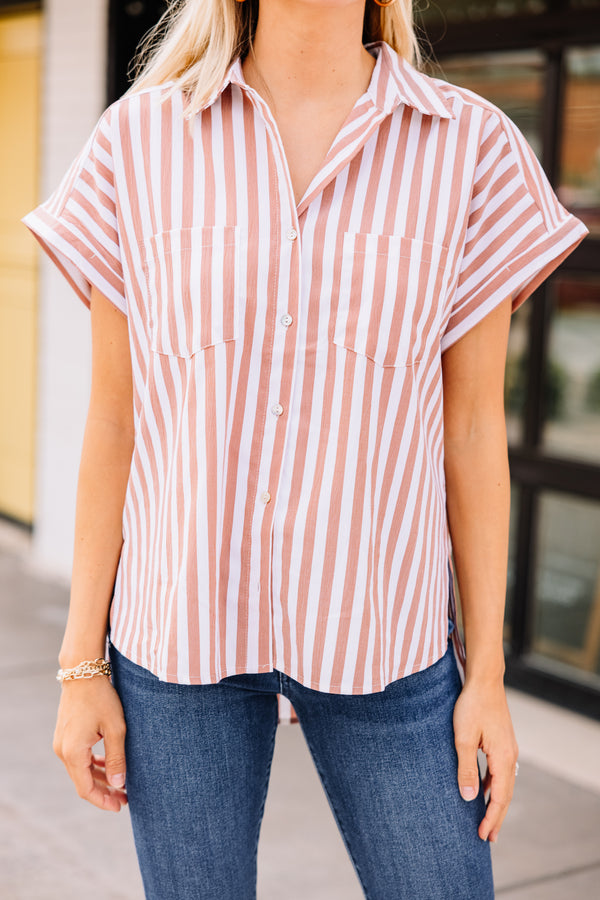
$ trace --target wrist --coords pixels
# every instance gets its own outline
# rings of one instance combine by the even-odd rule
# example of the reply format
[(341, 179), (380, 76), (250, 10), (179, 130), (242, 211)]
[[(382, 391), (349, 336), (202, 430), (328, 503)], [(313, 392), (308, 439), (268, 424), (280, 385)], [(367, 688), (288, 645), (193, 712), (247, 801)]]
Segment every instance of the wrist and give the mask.
[(103, 658), (98, 658), (94, 660), (88, 660), (80, 662), (77, 666), (59, 669), (56, 676), (57, 680), (62, 683), (71, 680), (86, 680), (98, 676), (111, 676), (111, 666), (109, 661)]
[(488, 685), (503, 684), (505, 672), (505, 662), (504, 647), (500, 628), (492, 633), (487, 633), (470, 628), (466, 624), (465, 629), (465, 680), (471, 680)]
[(63, 644), (60, 650), (58, 658), (59, 666), (63, 669), (74, 667), (87, 660), (94, 660), (98, 658), (105, 657), (106, 647), (105, 641), (99, 642), (95, 641), (87, 644), (69, 645)]
[(490, 687), (495, 686), (503, 686), (504, 682), (505, 668), (504, 656), (495, 660), (488, 659), (480, 660), (472, 660), (467, 656), (465, 671), (465, 683), (472, 682)]

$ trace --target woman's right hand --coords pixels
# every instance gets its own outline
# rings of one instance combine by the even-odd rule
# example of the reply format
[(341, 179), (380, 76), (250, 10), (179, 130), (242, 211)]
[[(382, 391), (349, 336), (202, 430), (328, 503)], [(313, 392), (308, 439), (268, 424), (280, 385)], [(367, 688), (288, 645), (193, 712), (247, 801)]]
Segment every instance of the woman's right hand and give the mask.
[[(53, 742), (53, 750), (64, 763), (80, 797), (102, 809), (118, 812), (127, 802), (125, 787), (125, 740), (126, 726), (121, 702), (108, 676), (98, 675), (93, 677), (62, 682), (61, 696)], [(92, 754), (93, 745), (104, 738), (105, 757)]]

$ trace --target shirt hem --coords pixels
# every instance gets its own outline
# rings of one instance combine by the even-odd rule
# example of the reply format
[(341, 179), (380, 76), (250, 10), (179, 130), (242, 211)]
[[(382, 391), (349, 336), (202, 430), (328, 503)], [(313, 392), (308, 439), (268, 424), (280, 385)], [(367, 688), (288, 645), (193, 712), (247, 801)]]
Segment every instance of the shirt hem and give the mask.
[(131, 662), (149, 671), (165, 683), (195, 686), (206, 684), (217, 684), (226, 678), (236, 675), (269, 673), (277, 670), (296, 681), (304, 687), (324, 693), (359, 696), (382, 692), (387, 687), (396, 681), (425, 670), (440, 660), (447, 650), (446, 644), (440, 651), (436, 651), (428, 657), (426, 662), (418, 664), (387, 681), (378, 681), (367, 690), (359, 689), (344, 689), (343, 682), (329, 683), (327, 689), (323, 688), (319, 683), (311, 680), (305, 681), (298, 678), (290, 672), (270, 664), (262, 664), (251, 669), (244, 667), (236, 667), (231, 670), (225, 670), (215, 681), (203, 679), (202, 676), (190, 676), (189, 680), (181, 681), (177, 673), (170, 671), (163, 673), (149, 669), (118, 646), (111, 637), (111, 642), (115, 648)]

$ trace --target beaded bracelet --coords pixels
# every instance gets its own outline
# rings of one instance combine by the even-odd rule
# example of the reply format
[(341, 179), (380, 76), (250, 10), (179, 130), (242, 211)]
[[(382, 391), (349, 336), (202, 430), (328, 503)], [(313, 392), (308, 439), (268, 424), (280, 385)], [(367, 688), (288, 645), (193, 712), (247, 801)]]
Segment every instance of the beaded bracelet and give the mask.
[(84, 678), (90, 678), (96, 675), (111, 675), (111, 666), (109, 661), (103, 658), (98, 658), (95, 660), (86, 660), (74, 667), (65, 669), (60, 668), (57, 673), (56, 677), (57, 681), (62, 682), (66, 680), (72, 680)]

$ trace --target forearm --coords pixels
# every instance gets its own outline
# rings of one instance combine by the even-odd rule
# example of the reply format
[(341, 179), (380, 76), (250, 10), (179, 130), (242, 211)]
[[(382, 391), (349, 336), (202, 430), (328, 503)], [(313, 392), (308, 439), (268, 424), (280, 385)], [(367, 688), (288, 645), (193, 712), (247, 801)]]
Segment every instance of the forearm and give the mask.
[(490, 788), (490, 799), (477, 833), (482, 840), (496, 840), (511, 796), (514, 779), (514, 766), (518, 751), (503, 683), (504, 657), (502, 640), (507, 573), (510, 487), (503, 390), (505, 362), (512, 305), (511, 297), (507, 298), (443, 353), (444, 405), (444, 446), (448, 520), (452, 542), (465, 633), (466, 653), (465, 682), (454, 707), (453, 724), (458, 761), (457, 779), (464, 800), (473, 800), (481, 789), (477, 756), (478, 748), (486, 754), (488, 770), (484, 780), (484, 791)]
[(475, 678), (481, 681), (501, 681), (504, 672), (503, 629), (506, 583), (510, 497), (510, 480), (504, 419), (499, 415), (461, 440), (445, 442), (445, 463), (448, 517), (459, 589), (466, 648), (466, 679)]
[(83, 659), (96, 658), (104, 654), (110, 604), (122, 543), (122, 513), (133, 448), (133, 436), (130, 430), (90, 410), (85, 430), (78, 481), (76, 511), (74, 552), (68, 620), (59, 656), (60, 665), (64, 667), (75, 665)]

